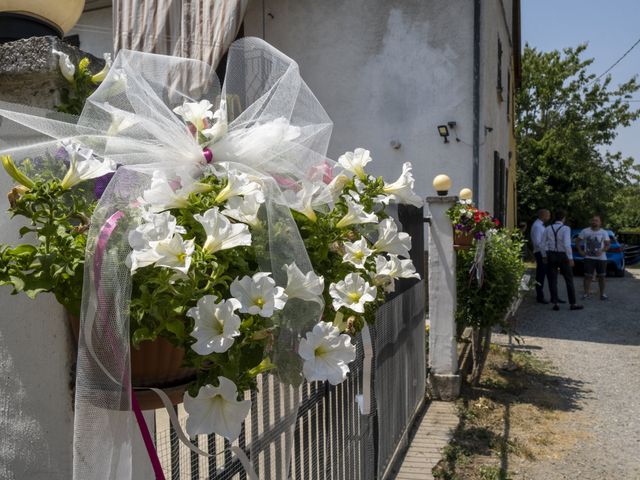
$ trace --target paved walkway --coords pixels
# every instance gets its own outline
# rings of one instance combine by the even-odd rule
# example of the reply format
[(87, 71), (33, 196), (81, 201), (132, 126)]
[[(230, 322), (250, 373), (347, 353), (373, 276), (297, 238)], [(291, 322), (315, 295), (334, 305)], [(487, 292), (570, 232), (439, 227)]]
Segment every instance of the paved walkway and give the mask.
[(428, 404), (425, 414), (420, 420), (409, 440), (410, 444), (403, 460), (396, 470), (395, 476), (390, 477), (398, 480), (430, 480), (434, 478), (431, 473), (432, 470), (442, 457), (442, 449), (448, 444), (459, 421), (454, 403), (434, 401)]
[[(640, 480), (640, 268), (629, 269), (626, 278), (607, 278), (609, 301), (600, 301), (597, 297), (579, 301), (585, 305), (585, 310), (572, 312), (564, 304), (560, 312), (555, 312), (547, 305), (535, 304), (532, 294), (525, 300), (518, 313), (517, 330), (523, 336), (524, 344), (519, 347), (551, 360), (558, 369), (557, 376), (562, 379), (572, 400), (567, 429), (576, 432), (573, 443), (557, 450), (556, 457), (510, 466), (516, 469), (514, 477), (520, 480), (554, 480), (558, 479), (603, 480), (615, 479), (626, 480)], [(575, 277), (576, 291), (582, 296), (582, 277)], [(498, 336), (495, 341), (507, 342)]]

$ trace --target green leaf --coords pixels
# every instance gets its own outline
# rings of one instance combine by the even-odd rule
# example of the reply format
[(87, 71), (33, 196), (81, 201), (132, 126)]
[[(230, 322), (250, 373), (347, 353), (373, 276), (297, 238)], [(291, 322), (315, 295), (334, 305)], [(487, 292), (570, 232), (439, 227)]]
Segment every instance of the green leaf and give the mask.
[(275, 369), (276, 367), (271, 361), (269, 357), (265, 357), (259, 365), (247, 371), (247, 375), (252, 378), (253, 378), (262, 373)]
[(176, 319), (166, 323), (166, 329), (177, 336), (180, 339), (184, 338), (185, 334), (185, 330), (184, 326), (183, 321)]
[(31, 228), (26, 226), (24, 226), (19, 229), (19, 234), (21, 238), (29, 233), (34, 231), (35, 230)]
[(132, 343), (136, 348), (141, 342), (155, 340), (155, 335), (146, 327), (142, 327), (135, 330), (132, 335)]
[(13, 286), (16, 292), (20, 292), (24, 289), (25, 283), (22, 278), (16, 277), (17, 276), (10, 275), (10, 282)]
[(23, 244), (9, 250), (8, 253), (15, 256), (19, 256), (32, 255), (36, 253), (38, 249), (34, 246), (29, 244)]

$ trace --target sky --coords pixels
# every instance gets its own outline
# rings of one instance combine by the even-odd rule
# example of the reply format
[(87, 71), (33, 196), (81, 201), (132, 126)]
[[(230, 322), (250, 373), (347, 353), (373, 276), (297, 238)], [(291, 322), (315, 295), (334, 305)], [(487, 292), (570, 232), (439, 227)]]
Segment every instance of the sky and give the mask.
[[(582, 58), (595, 58), (589, 70), (599, 75), (605, 71), (631, 47), (640, 37), (640, 1), (634, 0), (521, 0), (522, 42), (543, 51), (573, 47), (585, 42), (589, 45)], [(631, 156), (640, 164), (640, 120), (628, 127), (619, 130), (619, 134), (609, 150), (622, 152), (624, 156)], [(640, 75), (640, 43), (610, 72), (613, 85), (622, 83), (635, 75)], [(640, 102), (631, 104), (640, 109)], [(634, 97), (640, 101), (640, 91)]]

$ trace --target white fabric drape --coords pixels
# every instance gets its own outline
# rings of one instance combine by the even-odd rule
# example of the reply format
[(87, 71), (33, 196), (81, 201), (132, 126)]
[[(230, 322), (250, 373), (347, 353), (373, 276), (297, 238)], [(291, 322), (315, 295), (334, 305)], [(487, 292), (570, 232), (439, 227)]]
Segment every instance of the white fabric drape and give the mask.
[(216, 67), (237, 35), (244, 17), (248, 0), (114, 0), (113, 16), (114, 28), (114, 52), (125, 49), (183, 57), (201, 61)]

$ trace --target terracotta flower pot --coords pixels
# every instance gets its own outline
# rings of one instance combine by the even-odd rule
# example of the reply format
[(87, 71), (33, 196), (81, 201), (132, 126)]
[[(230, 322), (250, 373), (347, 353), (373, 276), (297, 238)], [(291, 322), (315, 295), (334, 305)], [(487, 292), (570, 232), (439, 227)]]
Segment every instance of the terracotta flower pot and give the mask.
[(458, 230), (454, 230), (454, 245), (459, 246), (467, 247), (473, 244), (474, 235), (471, 233), (462, 232)]
[[(132, 383), (133, 388), (148, 387), (160, 388), (166, 393), (175, 405), (182, 402), (182, 398), (187, 385), (195, 376), (197, 370), (190, 368), (184, 368), (182, 364), (185, 354), (184, 349), (175, 346), (163, 338), (159, 338), (154, 341), (143, 341), (138, 348), (131, 346), (130, 354)], [(143, 410), (161, 408), (162, 404), (159, 397), (153, 392), (149, 390), (136, 390), (136, 396), (140, 405)], [(76, 346), (79, 338), (79, 317), (68, 315), (70, 324), (74, 337)]]

